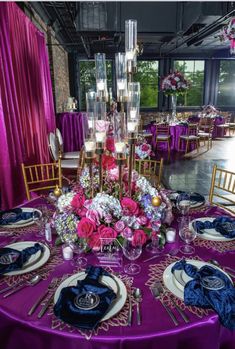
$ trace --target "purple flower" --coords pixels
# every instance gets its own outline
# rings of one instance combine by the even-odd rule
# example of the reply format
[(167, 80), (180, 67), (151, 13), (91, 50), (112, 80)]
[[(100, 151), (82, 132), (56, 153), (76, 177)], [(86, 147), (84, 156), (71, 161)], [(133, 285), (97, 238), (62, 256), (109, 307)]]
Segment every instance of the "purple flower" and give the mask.
[(126, 227), (122, 232), (122, 236), (127, 239), (132, 237), (133, 235), (133, 234), (132, 230), (128, 227)]
[(119, 233), (123, 231), (125, 227), (125, 223), (122, 221), (120, 220), (116, 222), (114, 226), (114, 229)]

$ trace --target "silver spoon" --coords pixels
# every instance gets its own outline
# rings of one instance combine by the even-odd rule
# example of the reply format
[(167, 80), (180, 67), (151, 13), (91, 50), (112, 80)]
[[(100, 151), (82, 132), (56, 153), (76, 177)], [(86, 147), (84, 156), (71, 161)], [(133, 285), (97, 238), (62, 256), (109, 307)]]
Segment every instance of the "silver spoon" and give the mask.
[(34, 276), (28, 281), (22, 285), (21, 285), (9, 292), (4, 295), (3, 298), (6, 298), (11, 295), (14, 294), (14, 293), (19, 291), (25, 287), (29, 286), (33, 286), (37, 284), (42, 278), (42, 276), (40, 275), (36, 275)]
[(137, 302), (136, 307), (137, 305), (137, 324), (140, 325), (141, 325), (140, 307), (140, 303), (142, 300), (142, 294), (140, 289), (139, 288), (135, 288), (133, 294), (134, 297)]
[[(235, 272), (235, 270), (229, 267), (224, 266), (226, 267), (220, 265), (220, 264), (217, 260), (211, 259), (212, 260), (208, 260), (208, 262), (220, 268), (221, 269), (229, 270), (233, 272)], [(235, 278), (235, 274), (231, 273), (226, 271), (228, 275), (229, 275), (233, 278)]]

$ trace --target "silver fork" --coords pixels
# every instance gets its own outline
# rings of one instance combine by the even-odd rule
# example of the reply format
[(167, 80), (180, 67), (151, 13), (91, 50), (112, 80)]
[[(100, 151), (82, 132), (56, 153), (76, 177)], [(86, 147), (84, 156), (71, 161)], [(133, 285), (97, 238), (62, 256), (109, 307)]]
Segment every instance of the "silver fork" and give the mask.
[(161, 297), (161, 295), (163, 292), (162, 286), (160, 285), (162, 287), (159, 287), (159, 283), (153, 283), (155, 284), (151, 287), (151, 291), (155, 299), (159, 300), (162, 305), (165, 309), (168, 314), (175, 325), (176, 326), (180, 325), (179, 324), (175, 316), (171, 310), (162, 300)]

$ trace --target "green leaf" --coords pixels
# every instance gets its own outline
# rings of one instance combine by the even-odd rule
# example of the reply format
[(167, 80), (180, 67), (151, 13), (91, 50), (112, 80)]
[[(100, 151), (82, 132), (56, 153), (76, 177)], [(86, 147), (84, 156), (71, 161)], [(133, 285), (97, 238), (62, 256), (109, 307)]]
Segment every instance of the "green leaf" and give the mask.
[(61, 237), (57, 237), (55, 241), (55, 246), (59, 246), (63, 244), (63, 240), (62, 242)]

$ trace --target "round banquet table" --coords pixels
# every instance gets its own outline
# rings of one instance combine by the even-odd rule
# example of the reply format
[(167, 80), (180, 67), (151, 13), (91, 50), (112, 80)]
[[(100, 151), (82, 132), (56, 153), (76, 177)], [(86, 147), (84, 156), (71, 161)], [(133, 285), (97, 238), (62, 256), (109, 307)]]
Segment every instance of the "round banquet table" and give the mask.
[[(183, 348), (202, 349), (235, 349), (235, 331), (230, 331), (221, 325), (216, 314), (212, 311), (201, 318), (184, 309), (190, 321), (187, 325), (173, 309), (180, 325), (175, 327), (160, 302), (154, 299), (149, 288), (145, 284), (149, 278), (149, 266), (164, 260), (169, 249), (179, 244), (179, 240), (174, 244), (168, 244), (165, 248), (163, 255), (149, 262), (144, 263), (143, 260), (151, 256), (144, 251), (139, 260), (142, 270), (140, 274), (134, 277), (133, 283), (134, 287), (140, 287), (143, 293), (143, 300), (141, 304), (142, 322), (141, 326), (137, 325), (135, 304), (133, 312), (132, 326), (112, 326), (102, 329), (88, 340), (77, 331), (73, 331), (66, 328), (51, 328), (51, 315), (47, 313), (40, 319), (36, 318), (40, 308), (31, 316), (27, 315), (28, 311), (38, 298), (45, 290), (53, 277), (75, 272), (69, 261), (63, 261), (53, 269), (47, 280), (42, 281), (33, 287), (28, 287), (17, 293), (5, 299), (0, 294), (0, 347), (4, 349), (40, 349), (44, 348), (51, 349), (133, 349), (154, 349), (158, 348), (165, 349), (179, 349)], [(235, 268), (235, 263), (232, 252), (220, 253), (204, 247), (195, 247), (197, 256), (205, 260), (212, 258), (217, 259), (224, 265)], [(35, 239), (35, 234), (29, 226), (26, 232), (21, 235), (21, 240), (30, 240)], [(207, 208), (206, 215), (220, 215), (224, 212), (218, 208)], [(41, 198), (27, 203), (27, 207), (36, 207), (44, 202)], [(87, 256), (90, 263), (96, 263), (93, 254)], [(203, 216), (203, 212), (194, 212), (191, 216), (198, 217)], [(172, 225), (177, 228), (177, 216)]]
[(77, 151), (81, 150), (82, 144), (83, 146), (84, 132), (86, 131), (87, 127), (87, 122), (86, 113), (78, 112), (65, 112), (57, 114), (56, 119), (56, 125), (59, 129), (62, 135), (63, 140), (64, 144), (64, 152), (68, 152)]

